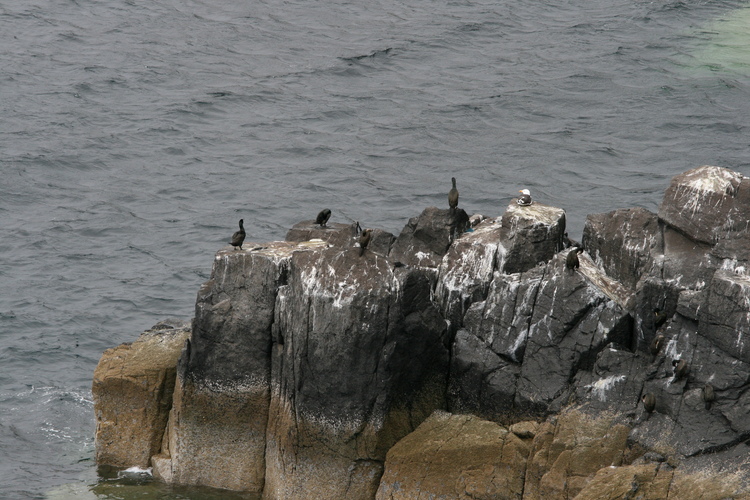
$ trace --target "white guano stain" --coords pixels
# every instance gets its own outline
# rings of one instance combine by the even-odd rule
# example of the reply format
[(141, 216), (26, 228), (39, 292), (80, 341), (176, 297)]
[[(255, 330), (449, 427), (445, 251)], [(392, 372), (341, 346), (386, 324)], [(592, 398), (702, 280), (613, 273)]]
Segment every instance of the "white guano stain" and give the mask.
[(597, 397), (601, 401), (607, 401), (607, 392), (614, 387), (615, 384), (626, 379), (626, 375), (620, 375), (616, 376), (614, 375), (609, 377), (600, 379), (592, 384), (585, 385), (585, 387), (591, 390), (592, 394)]

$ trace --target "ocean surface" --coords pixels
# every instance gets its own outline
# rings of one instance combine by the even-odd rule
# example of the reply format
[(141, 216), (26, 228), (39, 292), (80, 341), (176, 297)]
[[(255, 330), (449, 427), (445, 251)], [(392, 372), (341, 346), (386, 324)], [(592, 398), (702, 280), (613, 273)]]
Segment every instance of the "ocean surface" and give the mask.
[(197, 288), (209, 277), (214, 253), (224, 245), (243, 217), (251, 243), (283, 239), (288, 228), (327, 207), (333, 211), (332, 222), (360, 221), (361, 225), (398, 233), (409, 219), (431, 205), (446, 207), (451, 176), (457, 177), (461, 206), (470, 214), (500, 215), (519, 189), (528, 188), (537, 201), (566, 209), (569, 235), (579, 240), (587, 214), (640, 205), (655, 212), (672, 175), (708, 163), (750, 174), (750, 4), (744, 1), (486, 0), (271, 0), (0, 0), (0, 499), (66, 499), (235, 498), (215, 491), (159, 485), (138, 472), (98, 478), (94, 461), (94, 418), (90, 382), (103, 350), (131, 340), (164, 317), (192, 318)]

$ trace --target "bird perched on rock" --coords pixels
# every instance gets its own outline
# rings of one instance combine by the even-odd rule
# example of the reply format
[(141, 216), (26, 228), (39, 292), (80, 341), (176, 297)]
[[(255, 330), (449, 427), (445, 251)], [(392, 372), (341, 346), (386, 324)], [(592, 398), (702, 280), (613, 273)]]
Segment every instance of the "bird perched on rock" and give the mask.
[(665, 323), (667, 319), (667, 315), (657, 307), (653, 309), (654, 315), (654, 323), (655, 331), (659, 330)]
[(705, 409), (710, 411), (712, 404), (716, 398), (713, 386), (709, 383), (706, 383), (702, 389), (702, 397), (705, 403)]
[(235, 247), (235, 250), (238, 246), (241, 251), (242, 249), (242, 244), (245, 238), (246, 234), (243, 224), (245, 220), (241, 219), (239, 221), (239, 230), (235, 232), (232, 236), (230, 244)]
[(642, 396), (642, 400), (645, 409), (649, 414), (653, 412), (655, 408), (656, 402), (656, 396), (652, 393), (647, 393)]
[(649, 348), (650, 352), (654, 358), (657, 356), (664, 344), (665, 340), (665, 336), (663, 334), (659, 334), (654, 337), (651, 343)]
[(317, 214), (316, 222), (314, 222), (322, 227), (326, 227), (326, 225), (331, 215), (331, 210), (329, 209), (324, 209)]
[(359, 239), (360, 248), (359, 253), (360, 257), (364, 254), (365, 250), (370, 242), (371, 238), (371, 234), (372, 230), (370, 229), (364, 229)]
[(688, 366), (687, 362), (683, 359), (678, 360), (676, 359), (671, 362), (674, 368), (674, 381), (680, 380), (686, 377), (688, 372)]
[(573, 247), (568, 253), (566, 258), (565, 265), (566, 269), (575, 270), (579, 268), (580, 264), (578, 255), (583, 252), (583, 249), (578, 247)]
[(521, 191), (520, 189), (521, 196), (519, 196), (517, 200), (517, 204), (523, 206), (528, 206), (532, 204), (532, 200), (530, 192), (528, 189), (522, 189)]
[(448, 194), (448, 200), (451, 213), (454, 212), (457, 207), (459, 198), (459, 193), (456, 186), (456, 181), (455, 177), (452, 177), (452, 187)]

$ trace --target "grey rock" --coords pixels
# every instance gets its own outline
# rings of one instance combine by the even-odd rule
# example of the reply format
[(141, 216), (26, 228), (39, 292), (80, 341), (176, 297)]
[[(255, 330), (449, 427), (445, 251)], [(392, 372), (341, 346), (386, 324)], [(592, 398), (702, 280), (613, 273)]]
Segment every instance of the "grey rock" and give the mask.
[(513, 419), (513, 404), (520, 365), (507, 360), (497, 354), (482, 340), (464, 330), (459, 330), (456, 335), (452, 350), (450, 383), (448, 392), (449, 402), (448, 406), (451, 412), (460, 414), (469, 413), (494, 421), (509, 421)]
[[(449, 358), (445, 322), (430, 299), (431, 286), (427, 273), (417, 268), (401, 268), (394, 272), (391, 261), (374, 252), (366, 252), (362, 257), (350, 250), (332, 247), (321, 251), (295, 253), (289, 265), (288, 284), (280, 287), (274, 315), (274, 336), (282, 340), (274, 345), (270, 410), (266, 494), (276, 498), (289, 498), (304, 490), (311, 497), (356, 498), (375, 490), (386, 452), (395, 441), (413, 429), (436, 408), (444, 408)], [(331, 471), (324, 476), (315, 472), (316, 468)], [(312, 464), (304, 468), (291, 466), (299, 463)]]
[(459, 208), (453, 211), (434, 207), (428, 207), (417, 217), (411, 218), (393, 243), (390, 253), (390, 259), (407, 265), (437, 268), (452, 242), (465, 231), (469, 224), (469, 217), (463, 209)]
[(357, 223), (348, 224), (338, 223), (329, 223), (323, 228), (313, 220), (306, 220), (295, 224), (287, 233), (285, 241), (290, 242), (303, 242), (315, 239), (319, 239), (336, 246), (349, 246), (354, 240), (357, 234)]
[(701, 333), (730, 355), (745, 362), (750, 362), (750, 296), (750, 277), (736, 274), (725, 271), (717, 271), (707, 288), (704, 298), (705, 300), (698, 314)]
[(500, 245), (501, 226), (493, 220), (488, 220), (478, 225), (474, 231), (461, 234), (450, 247), (439, 266), (437, 283), (434, 298), (444, 316), (449, 322), (451, 333), (462, 327), (464, 315), (471, 304), (486, 298), (493, 277)]
[[(564, 269), (564, 254), (559, 254), (548, 264), (517, 275), (496, 274), (486, 300), (472, 305), (466, 313), (465, 327), (454, 343), (454, 352), (462, 352), (460, 368), (451, 371), (451, 407), (470, 409), (491, 418), (486, 404), (476, 403), (476, 395), (485, 392), (502, 395), (497, 398), (506, 400), (513, 395), (513, 408), (502, 411), (502, 418), (510, 414), (543, 415), (559, 410), (569, 399), (574, 391), (573, 381), (578, 370), (591, 369), (598, 353), (611, 343), (629, 345), (632, 327), (630, 315), (579, 272), (571, 274)], [(470, 350), (472, 346), (484, 362), (472, 365)], [(460, 399), (465, 394), (475, 394), (467, 400)]]
[(564, 240), (566, 219), (564, 210), (541, 204), (537, 202), (529, 206), (520, 206), (512, 201), (501, 218), (501, 236), (503, 248), (497, 267), (500, 271), (508, 274), (526, 271), (542, 263), (546, 263), (558, 252), (564, 248)]
[(642, 208), (616, 210), (608, 213), (589, 215), (586, 219), (583, 232), (582, 244), (592, 258), (610, 276), (634, 290), (641, 277), (652, 272), (658, 264), (656, 258), (663, 250), (662, 234), (656, 214)]
[(659, 218), (692, 240), (712, 245), (736, 228), (747, 229), (747, 219), (736, 221), (729, 217), (730, 213), (735, 214), (734, 205), (742, 180), (742, 175), (725, 168), (705, 165), (677, 175), (672, 180), (666, 191), (658, 212)]

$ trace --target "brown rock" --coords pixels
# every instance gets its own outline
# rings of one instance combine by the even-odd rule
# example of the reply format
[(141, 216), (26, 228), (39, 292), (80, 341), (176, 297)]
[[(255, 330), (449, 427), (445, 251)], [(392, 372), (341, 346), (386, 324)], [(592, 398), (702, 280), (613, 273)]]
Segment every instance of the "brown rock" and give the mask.
[(562, 413), (554, 424), (546, 423), (533, 442), (533, 459), (529, 467), (524, 488), (524, 498), (532, 499), (561, 498), (573, 498), (600, 468), (621, 464), (630, 428), (623, 425), (614, 423), (614, 415), (604, 414), (596, 418), (571, 409)]
[(443, 412), (435, 412), (413, 432), (394, 445), (388, 453), (384, 473), (375, 499), (382, 500), (410, 500), (416, 498), (469, 499), (501, 500), (506, 499), (520, 499), (523, 494), (523, 481), (525, 464), (529, 451), (529, 442), (522, 440), (502, 426), (467, 415), (453, 415)]
[(189, 323), (176, 321), (161, 322), (144, 333), (134, 342), (106, 350), (95, 369), (92, 389), (96, 422), (96, 462), (100, 466), (148, 468), (152, 455), (159, 451), (172, 401), (177, 361), (183, 345), (190, 334)]

